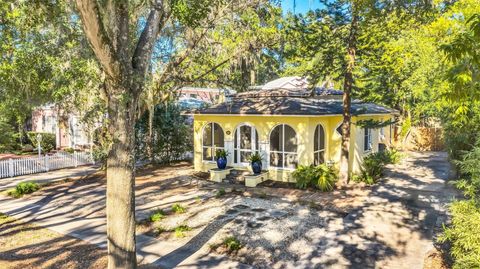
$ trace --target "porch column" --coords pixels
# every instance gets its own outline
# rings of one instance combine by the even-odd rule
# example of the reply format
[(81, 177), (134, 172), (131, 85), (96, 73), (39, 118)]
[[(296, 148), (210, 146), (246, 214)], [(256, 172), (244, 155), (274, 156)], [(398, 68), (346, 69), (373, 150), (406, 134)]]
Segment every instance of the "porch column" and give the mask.
[(259, 148), (260, 154), (262, 157), (262, 168), (263, 170), (267, 170), (269, 165), (269, 157), (270, 157), (268, 153), (269, 153), (269, 145), (268, 141), (259, 141)]
[(233, 165), (234, 155), (234, 145), (233, 140), (225, 140), (224, 143), (225, 149), (229, 154), (227, 158), (227, 164), (228, 166), (232, 166)]

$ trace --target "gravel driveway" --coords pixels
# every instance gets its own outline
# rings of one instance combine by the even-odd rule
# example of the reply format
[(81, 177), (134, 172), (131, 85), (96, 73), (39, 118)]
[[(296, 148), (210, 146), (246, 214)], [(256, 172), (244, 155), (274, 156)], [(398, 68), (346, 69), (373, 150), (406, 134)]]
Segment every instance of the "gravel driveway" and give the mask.
[[(287, 199), (252, 197), (234, 194), (216, 197), (214, 191), (191, 184), (190, 168), (184, 167), (161, 169), (144, 173), (137, 181), (137, 219), (145, 218), (153, 210), (159, 208), (167, 209), (177, 202), (187, 207), (187, 214), (171, 215), (161, 222), (170, 227), (180, 224), (187, 224), (193, 228), (185, 238), (166, 238), (156, 239), (146, 236), (140, 237), (141, 252), (146, 256), (155, 254), (159, 259), (148, 259), (167, 268), (189, 264), (193, 267), (237, 267), (243, 264), (261, 268), (422, 268), (425, 253), (432, 248), (432, 240), (447, 218), (446, 205), (457, 193), (445, 182), (449, 179), (450, 167), (445, 153), (409, 153), (402, 163), (388, 168), (387, 176), (376, 186), (362, 190), (360, 196), (356, 190), (356, 201), (342, 211), (291, 202)], [(65, 221), (84, 223), (71, 229), (74, 234), (88, 233), (93, 235), (86, 240), (99, 244), (104, 243), (104, 181), (95, 180), (55, 186), (32, 198), (27, 204), (10, 212), (14, 215), (24, 216), (25, 209), (32, 220), (44, 220), (63, 213)], [(209, 254), (209, 245), (214, 244), (231, 235), (236, 236), (244, 246), (236, 255), (230, 256), (228, 260), (237, 260), (239, 264), (222, 265), (223, 258)], [(0, 200), (1, 208), (12, 201)], [(32, 205), (48, 210), (36, 210)], [(198, 257), (193, 265), (192, 257)]]

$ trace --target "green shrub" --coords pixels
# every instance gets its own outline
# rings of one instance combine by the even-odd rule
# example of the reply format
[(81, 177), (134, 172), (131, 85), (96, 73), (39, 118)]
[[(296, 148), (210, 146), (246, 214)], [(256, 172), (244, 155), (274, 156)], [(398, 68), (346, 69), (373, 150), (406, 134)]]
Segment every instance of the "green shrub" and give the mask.
[(463, 191), (468, 200), (458, 201), (453, 202), (450, 206), (450, 211), (452, 215), (452, 224), (448, 227), (444, 227), (444, 233), (439, 239), (440, 242), (449, 242), (451, 245), (450, 253), (454, 259), (453, 268), (480, 268), (480, 232), (480, 142), (469, 151), (461, 151), (457, 152), (459, 160), (455, 161), (459, 169), (461, 179), (456, 182), (456, 187)]
[(66, 152), (72, 154), (76, 151), (72, 148), (66, 148), (62, 150)]
[(216, 192), (216, 197), (218, 198), (225, 195), (226, 193), (225, 189), (222, 188), (220, 189)]
[(327, 166), (326, 164), (322, 164), (318, 166), (309, 165), (311, 166), (304, 166), (300, 165), (292, 174), (293, 177), (296, 181), (296, 187), (301, 189), (305, 189), (308, 187), (314, 187), (326, 192), (328, 191), (332, 191), (338, 178), (337, 173), (332, 166)]
[(0, 117), (0, 131), (1, 129), (0, 136), (0, 153), (4, 152), (8, 152), (19, 148), (19, 144), (18, 142), (17, 135), (14, 130), (13, 126), (11, 125), (6, 121)]
[(174, 213), (181, 214), (186, 212), (186, 208), (180, 204), (176, 203), (177, 204), (172, 205), (172, 210)]
[(216, 159), (221, 158), (227, 158), (229, 154), (229, 152), (223, 149), (217, 149), (215, 153), (215, 155)]
[(27, 132), (28, 139), (30, 140), (33, 147), (37, 148), (38, 145), (37, 136), (39, 134), (42, 136), (40, 144), (43, 153), (47, 153), (56, 148), (56, 138), (55, 134), (50, 133), (34, 132)]
[(229, 236), (231, 237), (228, 237), (223, 240), (223, 244), (229, 253), (231, 253), (235, 251), (237, 251), (242, 248), (242, 246), (240, 242), (236, 237), (232, 236)]
[(159, 209), (158, 209), (149, 216), (149, 221), (152, 222), (156, 222), (162, 220), (164, 217), (165, 219), (165, 214), (163, 210)]
[(21, 182), (16, 186), (14, 190), (9, 191), (8, 194), (16, 198), (23, 196), (23, 195), (32, 193), (40, 189), (40, 187), (37, 183), (33, 182)]
[(385, 165), (390, 164), (394, 164), (399, 163), (402, 157), (402, 154), (396, 150), (388, 150), (386, 151), (371, 153), (364, 157), (362, 163), (360, 174), (353, 176), (353, 181), (358, 182), (363, 182), (369, 185), (375, 184), (378, 180), (383, 174), (384, 169)]
[[(142, 115), (136, 123), (135, 130), (136, 151), (135, 152), (137, 160), (152, 159), (152, 161), (160, 163), (170, 163), (183, 157), (185, 153), (193, 150), (193, 127), (187, 124), (186, 117), (182, 114), (178, 105), (172, 102), (162, 102), (155, 106), (153, 118), (153, 135), (151, 143), (149, 145), (149, 112), (147, 111)], [(153, 156), (148, 156), (150, 151)]]
[(450, 210), (452, 214), (452, 225), (448, 228), (444, 228), (444, 234), (439, 238), (440, 242), (450, 242), (452, 246), (451, 249), (451, 254), (454, 259), (453, 269), (470, 268), (480, 268), (480, 205), (473, 200), (466, 200), (453, 202), (450, 207)]
[(181, 226), (177, 226), (174, 230), (176, 238), (177, 237), (181, 238), (186, 236), (186, 232), (191, 231), (191, 227), (190, 227), (187, 225), (179, 225)]
[(248, 161), (251, 163), (258, 162), (262, 162), (263, 158), (261, 154), (258, 152), (256, 152), (252, 154), (248, 157)]
[(399, 152), (399, 151), (395, 149), (390, 149), (392, 150), (387, 150), (382, 152), (382, 153), (384, 156), (384, 160), (386, 164), (398, 164), (401, 160), (403, 158), (403, 154)]

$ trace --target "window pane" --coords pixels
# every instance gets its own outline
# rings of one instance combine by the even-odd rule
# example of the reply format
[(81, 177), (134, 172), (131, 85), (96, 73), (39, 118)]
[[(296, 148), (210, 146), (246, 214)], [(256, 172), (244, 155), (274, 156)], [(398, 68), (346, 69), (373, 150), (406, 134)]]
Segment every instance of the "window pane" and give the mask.
[(241, 126), (240, 129), (240, 144), (242, 149), (251, 149), (252, 147), (252, 143), (251, 145), (252, 140), (251, 133), (251, 127), (249, 126)]
[(285, 151), (288, 152), (297, 152), (297, 143), (296, 134), (294, 130), (290, 126), (286, 125), (284, 125), (285, 141)]
[(203, 148), (203, 159), (206, 160), (214, 160), (213, 149), (209, 147), (207, 148)]
[(214, 123), (214, 145), (218, 147), (224, 147), (224, 136), (222, 128), (218, 124)]
[(237, 153), (238, 155), (238, 151), (236, 148), (234, 151), (234, 163), (237, 163), (238, 162), (238, 158)]
[(211, 122), (204, 127), (203, 136), (203, 146), (211, 146), (212, 144), (212, 137)]
[(317, 125), (315, 132), (314, 147), (314, 151), (323, 150), (325, 147), (325, 136), (323, 127), (321, 125)]
[(325, 149), (325, 133), (323, 128), (320, 124), (319, 126), (320, 134), (319, 141), (320, 145), (319, 145), (321, 150)]
[(237, 130), (235, 130), (234, 137), (233, 136), (234, 144), (234, 148), (238, 148), (237, 139), (237, 134), (238, 136)]
[(258, 152), (259, 148), (259, 138), (258, 133), (255, 129), (255, 148)]
[(294, 169), (297, 168), (298, 161), (297, 160), (297, 154), (285, 154), (285, 166), (286, 168), (290, 168)]
[(283, 157), (281, 153), (271, 153), (270, 156), (270, 165), (274, 167), (283, 167)]
[(241, 162), (245, 163), (250, 161), (248, 159), (251, 154), (251, 152), (242, 152), (240, 153), (241, 161)]
[(366, 128), (364, 128), (364, 150), (368, 150), (368, 129)]
[(280, 125), (279, 125), (272, 130), (270, 137), (270, 150), (273, 151), (283, 151), (282, 142), (280, 139), (280, 135), (282, 126)]
[(324, 163), (325, 162), (324, 157), (324, 151), (320, 152), (316, 152), (314, 155), (314, 165), (319, 165)]

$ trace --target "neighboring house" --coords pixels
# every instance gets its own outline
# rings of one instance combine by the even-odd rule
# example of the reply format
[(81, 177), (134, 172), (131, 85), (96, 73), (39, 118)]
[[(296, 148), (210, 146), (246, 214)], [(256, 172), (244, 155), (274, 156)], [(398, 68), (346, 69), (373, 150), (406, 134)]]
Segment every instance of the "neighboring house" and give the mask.
[(189, 98), (199, 100), (207, 103), (214, 104), (228, 100), (236, 93), (236, 91), (227, 89), (206, 88), (194, 87), (183, 87), (178, 90), (179, 98)]
[(90, 136), (85, 127), (80, 121), (80, 117), (74, 114), (70, 114), (65, 117), (61, 117), (55, 105), (47, 105), (36, 108), (32, 113), (32, 131), (37, 132), (42, 132), (51, 133), (56, 135), (56, 148), (85, 148), (90, 146), (91, 142)]
[[(249, 167), (248, 158), (253, 152), (258, 151), (263, 155), (263, 169), (268, 171), (270, 180), (291, 181), (290, 173), (299, 165), (321, 164), (326, 162), (339, 164), (340, 159), (342, 114), (343, 108), (341, 91), (318, 87), (314, 89), (314, 95), (304, 79), (297, 77), (290, 77), (267, 83), (265, 87), (255, 91), (240, 93), (230, 101), (195, 111), (194, 118), (194, 160), (195, 170), (206, 171), (216, 166), (214, 154), (216, 149), (224, 149), (229, 152), (228, 165), (235, 167)], [(350, 151), (350, 166), (353, 172), (358, 172), (364, 155), (390, 146), (391, 129), (387, 127), (379, 129), (367, 129), (356, 127), (355, 121), (366, 119), (387, 120), (394, 116), (394, 110), (372, 103), (366, 103), (359, 100), (352, 100), (352, 116)]]

